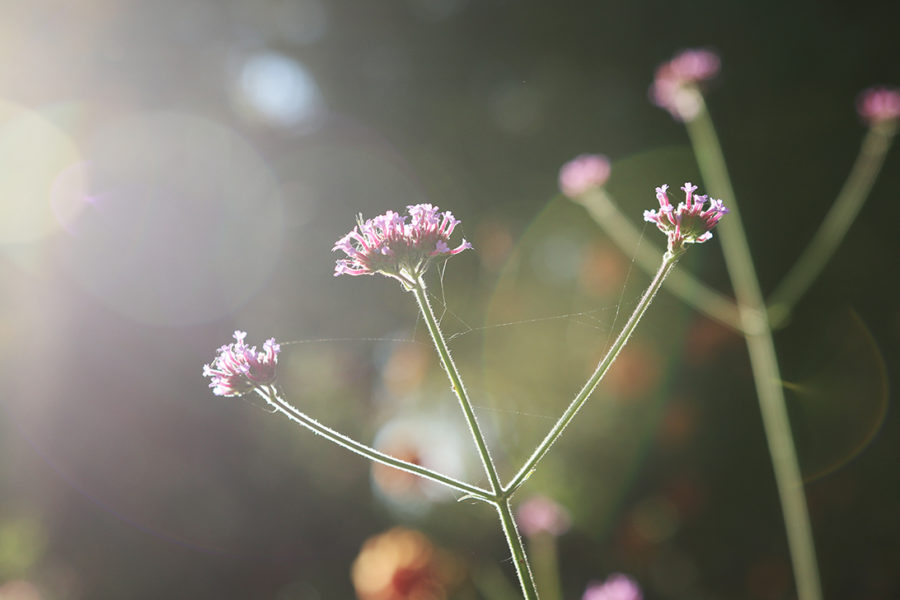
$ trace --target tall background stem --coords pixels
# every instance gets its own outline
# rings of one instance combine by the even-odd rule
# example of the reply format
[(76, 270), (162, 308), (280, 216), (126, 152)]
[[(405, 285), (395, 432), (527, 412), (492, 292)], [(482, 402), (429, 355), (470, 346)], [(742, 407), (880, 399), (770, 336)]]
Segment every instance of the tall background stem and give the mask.
[(705, 105), (694, 120), (687, 122), (687, 130), (696, 154), (700, 170), (710, 194), (725, 201), (732, 212), (719, 225), (720, 237), (728, 271), (737, 298), (739, 313), (747, 345), (764, 427), (783, 514), (799, 600), (821, 600), (822, 596), (814, 542), (802, 478), (787, 411), (773, 339), (764, 302), (737, 204), (719, 142)]

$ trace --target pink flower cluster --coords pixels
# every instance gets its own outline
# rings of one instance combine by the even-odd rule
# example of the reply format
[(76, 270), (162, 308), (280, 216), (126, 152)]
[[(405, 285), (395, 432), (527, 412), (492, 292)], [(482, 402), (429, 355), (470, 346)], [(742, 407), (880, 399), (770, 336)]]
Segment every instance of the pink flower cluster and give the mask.
[(697, 86), (700, 83), (711, 79), (719, 73), (720, 63), (719, 55), (707, 50), (693, 49), (683, 51), (671, 60), (659, 66), (656, 71), (653, 83), (650, 88), (650, 98), (654, 104), (669, 111), (676, 120), (691, 121), (699, 112), (702, 102)]
[(448, 211), (440, 213), (438, 207), (426, 203), (406, 207), (410, 216), (402, 216), (392, 211), (363, 222), (361, 214), (356, 227), (336, 242), (333, 251), (342, 250), (348, 258), (337, 260), (334, 275), (369, 275), (378, 273), (398, 279), (408, 287), (414, 285), (432, 261), (454, 255), (472, 247), (465, 239), (454, 250), (449, 247), (449, 239), (455, 228), (460, 222)]
[(595, 187), (602, 187), (610, 176), (611, 168), (609, 160), (604, 155), (582, 154), (563, 165), (559, 173), (559, 188), (564, 195), (571, 199), (576, 199)]
[(590, 584), (583, 595), (582, 600), (642, 600), (643, 596), (640, 588), (636, 582), (628, 576), (621, 574), (613, 574), (603, 583), (598, 582)]
[(900, 90), (886, 87), (872, 87), (861, 93), (857, 101), (857, 110), (861, 117), (870, 125), (876, 125), (881, 123), (900, 119)]
[(239, 396), (247, 393), (260, 386), (269, 385), (275, 382), (277, 358), (280, 348), (273, 337), (265, 341), (262, 352), (258, 352), (256, 347), (248, 347), (245, 342), (246, 332), (234, 331), (235, 342), (220, 347), (213, 362), (203, 366), (203, 377), (211, 377), (210, 387), (215, 395), (224, 396)]
[(709, 207), (704, 211), (704, 205), (708, 197), (704, 195), (692, 195), (698, 188), (687, 182), (681, 189), (686, 193), (686, 199), (675, 208), (668, 199), (667, 193), (668, 185), (656, 188), (656, 196), (660, 205), (660, 210), (645, 210), (644, 221), (655, 223), (659, 229), (668, 236), (668, 251), (673, 252), (682, 252), (685, 244), (705, 242), (712, 238), (711, 230), (728, 211), (721, 200), (711, 199)]

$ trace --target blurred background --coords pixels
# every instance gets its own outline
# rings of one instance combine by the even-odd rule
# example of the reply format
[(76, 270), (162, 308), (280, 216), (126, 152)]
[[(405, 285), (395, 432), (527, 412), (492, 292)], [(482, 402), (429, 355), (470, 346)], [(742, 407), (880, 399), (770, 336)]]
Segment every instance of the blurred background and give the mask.
[[(683, 127), (646, 99), (654, 68), (685, 47), (719, 51), (724, 68), (706, 96), (730, 165), (763, 288), (770, 292), (812, 235), (851, 167), (866, 129), (853, 109), (856, 95), (871, 84), (900, 84), (897, 4), (885, 2), (553, 2), (498, 0), (19, 1), (1, 0), (0, 13), (0, 589), (3, 600), (207, 598), (341, 600), (359, 596), (367, 598), (514, 598), (514, 574), (493, 511), (390, 471), (381, 471), (246, 399), (213, 397), (200, 370), (239, 328), (256, 344), (273, 335), (283, 342), (279, 379), (296, 407), (359, 440), (473, 481), (483, 481), (469, 438), (410, 298), (396, 283), (380, 277), (333, 278), (332, 243), (364, 216), (427, 201), (453, 211), (476, 250), (454, 257), (429, 285), (502, 473), (509, 477), (561, 412), (636, 303), (649, 277), (555, 186), (559, 166), (578, 153), (603, 152), (614, 162), (608, 189), (652, 244), (662, 237), (639, 221), (657, 185), (700, 180)], [(566, 508), (569, 527), (536, 545), (536, 554), (558, 553), (563, 598), (580, 598), (587, 584), (619, 570), (636, 578), (649, 599), (788, 599), (794, 591), (782, 519), (743, 340), (663, 292), (596, 396), (515, 499), (542, 493)], [(900, 153), (893, 149), (864, 209), (834, 259), (776, 339), (804, 472), (826, 598), (900, 598), (900, 424), (889, 401), (900, 348), (897, 292)], [(730, 295), (717, 239), (689, 253), (680, 266)]]

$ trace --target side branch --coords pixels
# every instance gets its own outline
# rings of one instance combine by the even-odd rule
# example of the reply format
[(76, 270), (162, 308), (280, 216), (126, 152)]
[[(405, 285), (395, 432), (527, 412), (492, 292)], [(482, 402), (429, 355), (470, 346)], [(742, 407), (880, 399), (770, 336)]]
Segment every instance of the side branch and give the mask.
[(493, 502), (493, 495), (488, 491), (461, 481), (424, 467), (398, 459), (374, 449), (332, 429), (325, 426), (300, 411), (284, 400), (273, 386), (264, 386), (256, 389), (258, 393), (277, 411), (283, 414), (293, 421), (336, 444), (373, 461), (417, 475), (421, 477), (444, 485), (484, 501)]

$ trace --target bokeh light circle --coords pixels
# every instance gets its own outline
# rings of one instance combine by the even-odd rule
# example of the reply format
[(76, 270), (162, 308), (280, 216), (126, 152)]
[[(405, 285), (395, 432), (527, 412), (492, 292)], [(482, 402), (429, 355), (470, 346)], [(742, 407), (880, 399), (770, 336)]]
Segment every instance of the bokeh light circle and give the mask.
[(98, 132), (86, 147), (89, 194), (73, 236), (60, 245), (60, 260), (85, 288), (116, 310), (139, 321), (159, 325), (181, 325), (214, 319), (230, 312), (252, 297), (267, 280), (279, 255), (283, 233), (281, 192), (277, 181), (259, 154), (235, 133), (218, 124), (199, 117), (163, 112), (143, 114), (113, 122)]
[(292, 128), (296, 127), (306, 130), (314, 129), (323, 116), (324, 104), (319, 87), (311, 73), (299, 61), (280, 53), (268, 51), (254, 54), (247, 58), (240, 67), (236, 83), (235, 100), (240, 111), (247, 117), (275, 126)]

